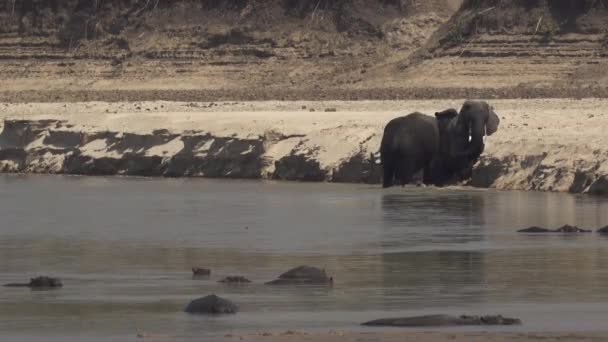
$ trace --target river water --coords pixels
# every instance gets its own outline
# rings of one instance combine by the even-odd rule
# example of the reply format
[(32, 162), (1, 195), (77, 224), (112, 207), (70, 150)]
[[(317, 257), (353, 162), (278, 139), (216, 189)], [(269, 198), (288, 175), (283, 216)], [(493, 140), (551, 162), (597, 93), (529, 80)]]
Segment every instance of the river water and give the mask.
[[(592, 229), (608, 224), (608, 199), (552, 193), (502, 192), (470, 189), (396, 188), (384, 191), (377, 186), (180, 179), (159, 179), (0, 175), (0, 283), (17, 282), (45, 274), (61, 277), (65, 287), (50, 291), (32, 291), (26, 288), (0, 288), (0, 341), (135, 341), (137, 333), (168, 335), (173, 340), (222, 340), (227, 333), (254, 333), (260, 331), (361, 329), (360, 322), (383, 317), (437, 313), (500, 314), (522, 318), (524, 326), (494, 328), (503, 331), (586, 331), (603, 329), (608, 315), (608, 239), (596, 234), (536, 236), (515, 233), (520, 228), (535, 225), (555, 227), (568, 223)], [(335, 280), (335, 287), (271, 287), (262, 285), (287, 269), (304, 264), (325, 268)], [(239, 314), (221, 317), (190, 316), (181, 311), (191, 299), (214, 293), (232, 300), (241, 306)], [(225, 275), (244, 275), (254, 282), (245, 286), (226, 286), (216, 282)], [(192, 279), (191, 266), (211, 267), (212, 275), (207, 279)]]

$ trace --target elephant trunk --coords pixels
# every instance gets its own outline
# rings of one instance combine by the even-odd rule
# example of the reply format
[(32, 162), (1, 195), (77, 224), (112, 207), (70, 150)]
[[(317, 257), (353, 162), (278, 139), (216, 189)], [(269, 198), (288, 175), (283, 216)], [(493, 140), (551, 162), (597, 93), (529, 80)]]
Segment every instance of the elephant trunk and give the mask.
[[(497, 115), (487, 103), (480, 101), (467, 101), (463, 107), (459, 116), (460, 122), (460, 127), (465, 138), (468, 141), (464, 144), (465, 148), (457, 153), (459, 158), (465, 158), (471, 162), (476, 162), (485, 149), (484, 136), (491, 135), (497, 131), (500, 121)], [(470, 134), (470, 142), (468, 139)]]
[(465, 148), (464, 154), (469, 161), (476, 161), (484, 151), (485, 145), (483, 139), (485, 135), (484, 123), (480, 120), (476, 120), (471, 126), (471, 139), (468, 144), (466, 150)]

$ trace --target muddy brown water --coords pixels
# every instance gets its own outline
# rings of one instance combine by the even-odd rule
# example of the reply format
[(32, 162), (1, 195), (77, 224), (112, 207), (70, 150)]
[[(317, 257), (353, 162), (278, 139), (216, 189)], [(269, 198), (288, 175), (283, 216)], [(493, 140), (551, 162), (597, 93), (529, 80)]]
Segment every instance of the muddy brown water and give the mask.
[[(383, 317), (440, 313), (503, 314), (522, 318), (524, 326), (496, 328), (507, 331), (587, 331), (604, 329), (608, 308), (608, 238), (594, 234), (534, 236), (515, 233), (518, 228), (533, 225), (555, 227), (568, 223), (591, 229), (608, 224), (608, 199), (552, 193), (501, 192), (471, 189), (398, 188), (381, 190), (377, 186), (180, 179), (160, 179), (0, 175), (0, 283), (23, 281), (41, 273), (62, 277), (65, 287), (49, 292), (0, 287), (0, 341), (114, 341), (137, 340), (136, 333), (167, 335), (173, 340), (223, 340), (225, 334), (263, 331), (361, 329), (360, 322)], [(291, 267), (308, 264), (326, 268), (335, 280), (335, 287), (269, 287), (262, 284)], [(181, 311), (191, 299), (214, 293), (239, 303), (241, 312), (236, 315), (221, 317), (190, 316)], [(216, 282), (227, 275), (244, 275), (254, 283), (242, 286), (227, 286)], [(209, 279), (192, 279), (190, 269), (194, 265), (213, 269)]]

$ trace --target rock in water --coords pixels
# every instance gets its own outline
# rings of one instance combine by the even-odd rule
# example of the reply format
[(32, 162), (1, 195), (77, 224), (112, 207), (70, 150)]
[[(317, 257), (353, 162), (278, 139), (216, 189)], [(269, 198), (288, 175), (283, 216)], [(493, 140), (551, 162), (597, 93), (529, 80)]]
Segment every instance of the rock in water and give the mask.
[(423, 316), (418, 316), (399, 318), (392, 318), (380, 319), (362, 323), (362, 325), (371, 326), (382, 326), (405, 327), (424, 327), (447, 326), (461, 326), (465, 325), (469, 326), (476, 325), (517, 325), (521, 324), (521, 320), (514, 318), (508, 318), (500, 315), (478, 316), (470, 316), (464, 315), (460, 316), (442, 315), (425, 315)]
[(265, 283), (271, 285), (295, 285), (299, 284), (320, 285), (324, 284), (329, 285), (333, 284), (333, 277), (328, 277), (324, 269), (323, 270), (315, 267), (307, 266), (299, 266), (288, 271), (282, 274), (275, 280)]
[(222, 283), (233, 284), (238, 284), (251, 283), (251, 281), (245, 277), (243, 276), (228, 276), (218, 282)]
[(523, 233), (547, 233), (552, 232), (552, 230), (545, 228), (534, 226), (531, 227), (519, 230), (518, 231), (518, 232)]
[(566, 225), (563, 226), (554, 230), (549, 229), (535, 226), (524, 229), (518, 230), (518, 232), (523, 233), (588, 233), (592, 230), (588, 230), (582, 229), (576, 226)]
[(555, 232), (560, 233), (588, 233), (592, 231), (590, 230), (588, 230), (582, 229), (576, 226), (571, 226), (566, 224), (566, 225), (563, 226), (555, 230)]
[(196, 267), (194, 267), (192, 268), (193, 276), (208, 276), (211, 274), (211, 270), (206, 268)]
[(194, 300), (188, 304), (188, 305), (184, 310), (185, 312), (193, 314), (232, 314), (237, 313), (238, 309), (237, 305), (230, 301), (222, 298), (215, 295), (210, 295), (205, 297)]
[(62, 287), (63, 285), (60, 279), (51, 277), (44, 276), (40, 276), (35, 278), (31, 278), (29, 283), (11, 283), (3, 285), (9, 287), (29, 287), (33, 289), (49, 289)]

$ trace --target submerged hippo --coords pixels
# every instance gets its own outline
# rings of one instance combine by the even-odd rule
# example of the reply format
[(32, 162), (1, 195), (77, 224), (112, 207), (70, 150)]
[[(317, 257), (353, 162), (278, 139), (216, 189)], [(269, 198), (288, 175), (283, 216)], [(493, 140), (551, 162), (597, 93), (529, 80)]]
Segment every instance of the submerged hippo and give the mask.
[(524, 229), (518, 230), (518, 232), (523, 233), (588, 233), (592, 230), (585, 230), (575, 226), (565, 225), (561, 227), (554, 230), (540, 227), (534, 226)]
[(194, 300), (188, 304), (188, 305), (184, 310), (185, 312), (193, 314), (232, 314), (237, 313), (238, 309), (237, 305), (230, 301), (222, 298), (215, 295), (210, 295), (205, 297)]
[(243, 276), (228, 276), (223, 279), (218, 281), (218, 282), (222, 283), (233, 284), (238, 284), (251, 283), (251, 281), (250, 280)]
[(547, 233), (552, 232), (552, 230), (545, 228), (534, 226), (531, 227), (519, 230), (516, 232), (525, 233)]
[(211, 270), (206, 268), (194, 267), (192, 269), (193, 276), (208, 276), (211, 274)]
[(442, 326), (485, 325), (517, 325), (521, 324), (521, 320), (514, 318), (508, 318), (500, 315), (478, 316), (471, 316), (463, 315), (459, 316), (443, 315), (426, 315), (422, 316), (418, 316), (399, 318), (392, 318), (380, 319), (362, 323), (362, 325), (371, 326), (383, 326), (406, 327), (429, 327)]
[(11, 283), (3, 285), (6, 287), (28, 287), (34, 289), (49, 289), (62, 287), (63, 285), (60, 279), (51, 277), (44, 276), (40, 276), (35, 278), (31, 278), (29, 283)]
[(560, 233), (589, 233), (593, 231), (589, 230), (585, 230), (576, 226), (567, 225), (567, 224), (555, 230), (555, 232)]
[(299, 266), (288, 271), (282, 274), (275, 280), (265, 283), (269, 285), (295, 285), (299, 284), (320, 285), (333, 285), (333, 277), (328, 277), (324, 269), (323, 270), (315, 267), (307, 266)]

